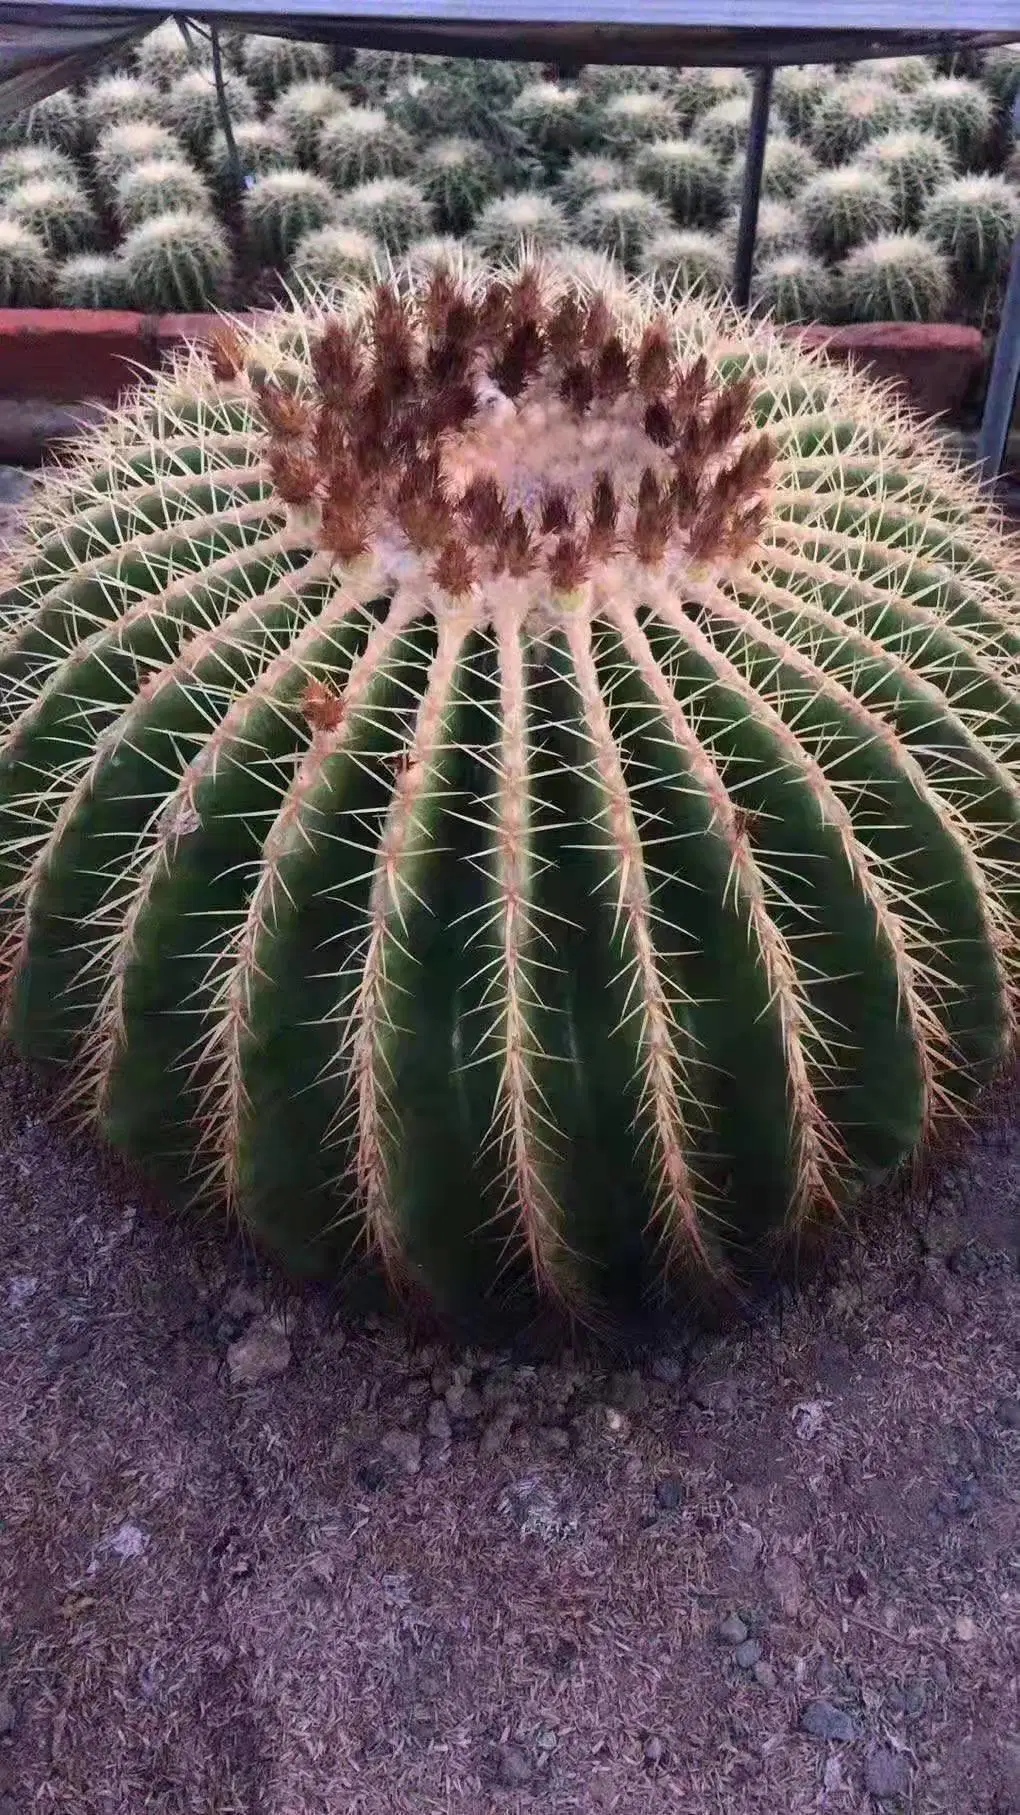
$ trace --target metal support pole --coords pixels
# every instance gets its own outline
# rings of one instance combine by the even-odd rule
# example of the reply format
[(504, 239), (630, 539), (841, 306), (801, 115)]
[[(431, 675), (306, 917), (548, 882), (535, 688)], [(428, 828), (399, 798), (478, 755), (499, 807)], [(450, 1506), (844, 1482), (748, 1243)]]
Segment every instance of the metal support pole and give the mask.
[(986, 479), (995, 481), (1001, 472), (1020, 381), (1020, 236), (1014, 243), (1009, 274), (988, 382), (977, 448), (979, 463)]
[(764, 156), (766, 147), (773, 78), (772, 66), (763, 66), (756, 72), (744, 172), (744, 176), (733, 277), (733, 298), (738, 307), (747, 308), (750, 301), (752, 270), (758, 218)]
[(223, 75), (219, 30), (217, 23), (210, 23), (210, 37), (214, 82), (217, 96), (218, 108), (225, 140), (232, 187), (236, 198), (240, 196), (243, 185), (243, 172), (233, 133)]

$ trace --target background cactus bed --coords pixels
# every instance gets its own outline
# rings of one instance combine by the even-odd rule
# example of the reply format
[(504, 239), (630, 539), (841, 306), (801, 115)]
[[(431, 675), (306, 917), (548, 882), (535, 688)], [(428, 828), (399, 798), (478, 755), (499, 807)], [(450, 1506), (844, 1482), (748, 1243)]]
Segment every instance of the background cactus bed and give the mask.
[(970, 485), (881, 395), (747, 323), (686, 299), (674, 312), (596, 253), (486, 274), (473, 266), (347, 290), (327, 309), (277, 314), (248, 341), (231, 331), (138, 395), (45, 486), (0, 596), (0, 843), (6, 1028), (25, 1052), (65, 1062), (78, 1107), (177, 1195), (236, 1212), (294, 1266), (329, 1271), (366, 1245), (392, 1280), (448, 1311), (539, 1291), (596, 1323), (670, 1295), (727, 1287), (829, 1224), (866, 1180), (926, 1146), (1011, 1053), (1015, 1020), (1019, 793), (1017, 556)]
[[(743, 70), (589, 68), (563, 81), (536, 66), (356, 52), (346, 68), (334, 72), (328, 48), (252, 35), (226, 38), (227, 92), (246, 190), (237, 194), (216, 107), (207, 43), (192, 34), (190, 52), (172, 21), (159, 26), (121, 68), (36, 106), (6, 129), (14, 151), (0, 156), (0, 217), (38, 240), (18, 256), (9, 234), (0, 295), (62, 301), (69, 294), (118, 294), (126, 306), (180, 308), (180, 296), (197, 296), (196, 307), (271, 301), (314, 269), (316, 282), (343, 281), (349, 264), (328, 226), (367, 234), (386, 255), (438, 234), (471, 235), (482, 248), (513, 250), (530, 228), (541, 245), (576, 242), (612, 251), (629, 271), (662, 270), (668, 283), (688, 268), (686, 253), (669, 274), (670, 234), (708, 235), (714, 244), (698, 253), (699, 282), (723, 290), (729, 284), (751, 92)], [(883, 61), (778, 72), (763, 185), (766, 210), (792, 210), (778, 239), (763, 214), (754, 294), (783, 320), (803, 320), (802, 310), (816, 303), (819, 319), (870, 319), (874, 295), (909, 320), (947, 317), (986, 324), (995, 317), (1009, 248), (1010, 227), (1020, 203), (1009, 113), (1020, 81), (1015, 50), (969, 58), (965, 73), (946, 59)], [(162, 264), (163, 291), (125, 246), (127, 235), (158, 210), (205, 212), (219, 248), (181, 274)], [(774, 282), (777, 258), (820, 259), (828, 275), (810, 285)], [(100, 282), (83, 282), (79, 259), (102, 255), (118, 267)], [(918, 234), (916, 281), (904, 280), (901, 234)], [(177, 165), (178, 175), (126, 184), (138, 164)], [(598, 201), (601, 191), (649, 199), (623, 205)], [(340, 252), (331, 273), (325, 253), (334, 242)]]

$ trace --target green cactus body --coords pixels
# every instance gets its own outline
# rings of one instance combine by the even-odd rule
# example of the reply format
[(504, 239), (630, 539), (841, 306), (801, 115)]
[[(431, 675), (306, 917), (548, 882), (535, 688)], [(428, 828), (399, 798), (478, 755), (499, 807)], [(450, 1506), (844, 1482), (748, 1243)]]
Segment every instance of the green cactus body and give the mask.
[(933, 81), (910, 97), (911, 119), (915, 127), (942, 139), (959, 168), (966, 169), (980, 162), (989, 145), (995, 121), (995, 110), (991, 98), (977, 83), (962, 77), (945, 77)]
[[(787, 203), (763, 199), (759, 206), (755, 244), (756, 258), (765, 261), (788, 251), (804, 250), (804, 238), (802, 222), (797, 210)], [(731, 262), (736, 249), (740, 216), (739, 210), (734, 210), (723, 223), (722, 236), (727, 246)]]
[(555, 199), (566, 213), (571, 215), (601, 192), (626, 186), (627, 181), (627, 166), (623, 160), (599, 155), (580, 155), (569, 160), (555, 185)]
[(599, 128), (599, 143), (611, 156), (631, 157), (643, 146), (656, 140), (679, 136), (680, 118), (669, 96), (653, 92), (620, 93), (606, 102)]
[(340, 200), (339, 220), (378, 240), (389, 253), (401, 253), (415, 240), (428, 234), (434, 225), (428, 202), (420, 189), (405, 179), (394, 177), (377, 179), (345, 192)]
[[(820, 173), (818, 161), (808, 147), (797, 139), (776, 135), (768, 139), (763, 164), (761, 193), (764, 199), (791, 203), (798, 202), (805, 188)], [(745, 159), (741, 157), (732, 164), (726, 180), (730, 197), (737, 202), (742, 197), (745, 177)]]
[(882, 236), (857, 248), (849, 254), (838, 271), (838, 283), (842, 307), (852, 321), (933, 321), (943, 319), (950, 301), (951, 287), (948, 263), (939, 250), (921, 235), (901, 233)]
[(989, 50), (981, 75), (981, 81), (1001, 110), (1006, 114), (1010, 111), (1020, 92), (1020, 43)]
[(201, 175), (193, 168), (180, 160), (150, 160), (125, 171), (117, 183), (114, 199), (114, 211), (123, 230), (129, 231), (146, 219), (172, 212), (210, 213), (212, 206), (209, 190)]
[(82, 149), (83, 129), (81, 106), (76, 94), (67, 89), (61, 89), (44, 98), (0, 127), (0, 143), (47, 146), (72, 158)]
[(334, 222), (338, 214), (339, 198), (322, 178), (302, 170), (285, 170), (270, 173), (256, 180), (244, 195), (242, 205), (244, 231), (247, 242), (258, 259), (264, 264), (281, 267), (288, 263), (299, 241), (309, 233)]
[(388, 92), (415, 74), (422, 59), (412, 53), (399, 53), (360, 49), (355, 52), (353, 64), (349, 73), (352, 86), (377, 101), (381, 101)]
[(896, 226), (896, 210), (892, 193), (883, 177), (870, 170), (849, 166), (823, 173), (805, 189), (800, 199), (799, 212), (808, 248), (822, 258), (839, 259), (854, 246), (889, 232)]
[(104, 133), (95, 148), (93, 160), (97, 186), (105, 199), (112, 201), (117, 184), (126, 171), (154, 160), (175, 160), (187, 162), (187, 154), (182, 143), (168, 128), (151, 121), (140, 121), (114, 126)]
[(112, 127), (138, 121), (160, 122), (163, 98), (154, 84), (129, 75), (111, 75), (97, 82), (85, 92), (82, 102), (82, 117), (86, 137), (91, 141), (97, 140)]
[(108, 254), (84, 253), (66, 260), (59, 265), (55, 273), (53, 295), (57, 306), (70, 309), (119, 309), (124, 307), (127, 299), (124, 274), (119, 259)]
[(0, 308), (41, 306), (49, 301), (53, 277), (53, 266), (45, 245), (38, 234), (23, 225), (0, 214)]
[(548, 174), (557, 175), (570, 156), (591, 147), (599, 135), (599, 114), (589, 95), (577, 87), (544, 81), (528, 84), (513, 101), (510, 110), (511, 121), (528, 145), (537, 155)]
[(225, 304), (233, 276), (232, 256), (222, 229), (214, 220), (204, 215), (174, 213), (147, 219), (126, 236), (119, 251), (127, 298), (133, 307), (151, 311), (198, 311)]
[(750, 124), (751, 104), (747, 98), (738, 97), (717, 103), (697, 120), (694, 129), (694, 139), (707, 147), (718, 160), (726, 165), (745, 151)]
[(242, 66), (247, 79), (258, 98), (265, 106), (274, 100), (281, 92), (299, 82), (327, 79), (331, 71), (331, 54), (328, 45), (253, 34), (245, 37), (242, 50)]
[(50, 256), (60, 258), (91, 248), (95, 242), (98, 227), (95, 212), (86, 194), (76, 183), (39, 178), (25, 183), (5, 197), (2, 206), (6, 217), (38, 236)]
[[(220, 128), (220, 105), (211, 70), (198, 69), (190, 71), (176, 81), (166, 97), (164, 105), (165, 120), (193, 158), (200, 162), (207, 160), (214, 136)], [(257, 105), (254, 93), (244, 78), (232, 72), (225, 72), (223, 79), (227, 108), (232, 122), (256, 118)]]
[(24, 146), (0, 154), (0, 207), (9, 196), (27, 183), (41, 181), (75, 184), (78, 179), (74, 164), (63, 154), (47, 146)]
[(780, 67), (774, 74), (773, 101), (779, 119), (791, 134), (800, 139), (807, 139), (819, 105), (832, 86), (832, 73), (822, 65)]
[(936, 244), (949, 260), (958, 283), (967, 289), (983, 288), (1001, 278), (1007, 269), (1014, 242), (1020, 233), (1020, 195), (1005, 178), (982, 174), (960, 177), (936, 191), (927, 202), (921, 218), (921, 232)]
[(671, 230), (670, 215), (660, 202), (643, 190), (634, 188), (604, 191), (593, 198), (579, 211), (574, 229), (582, 244), (613, 255), (629, 268), (636, 268), (647, 242)]
[(430, 207), (434, 221), (443, 233), (460, 234), (470, 229), (481, 209), (500, 189), (500, 175), (496, 162), (479, 142), (459, 137), (434, 139), (423, 148), (416, 161), (416, 179)]
[(682, 68), (668, 90), (669, 96), (679, 117), (689, 129), (699, 117), (721, 102), (750, 98), (751, 86), (747, 75), (740, 69), (689, 66)]
[(830, 85), (815, 110), (810, 129), (809, 142), (820, 161), (827, 166), (836, 166), (853, 158), (876, 137), (897, 130), (906, 122), (909, 112), (907, 99), (888, 85), (878, 82), (852, 79)]
[(273, 124), (280, 129), (291, 144), (300, 163), (312, 169), (317, 163), (319, 137), (324, 123), (351, 104), (343, 92), (325, 80), (293, 84), (279, 96), (269, 117)]
[(641, 259), (641, 272), (671, 295), (688, 292), (702, 296), (721, 294), (729, 289), (732, 279), (733, 257), (731, 248), (722, 236), (692, 229), (677, 229), (658, 235), (646, 244)]
[[(0, 806), (6, 1031), (25, 1052), (67, 1064), (82, 1111), (172, 1192), (230, 1210), (294, 1267), (330, 1272), (366, 1249), (404, 1293), (485, 1318), (498, 1298), (528, 1316), (538, 1294), (597, 1324), (718, 1289), (824, 1229), (870, 1177), (925, 1146), (1011, 1052), (1016, 995), (1018, 649), (1016, 556), (969, 482), (877, 392), (748, 323), (697, 308), (660, 315), (646, 290), (595, 296), (543, 273), (493, 293), (436, 283), (420, 302), (367, 293), (331, 321), (193, 358), (84, 443), (36, 504), (2, 598)], [(252, 387), (239, 360), (280, 382)]]
[(928, 196), (953, 177), (953, 162), (943, 141), (933, 134), (912, 130), (905, 130), (878, 137), (866, 146), (860, 157), (860, 167), (881, 177), (891, 191), (897, 228), (915, 228)]
[(831, 320), (835, 309), (836, 293), (831, 273), (821, 261), (803, 252), (792, 251), (781, 254), (757, 265), (752, 284), (752, 300), (780, 323), (785, 324)]
[(352, 279), (368, 279), (385, 263), (383, 248), (368, 235), (353, 228), (330, 225), (309, 233), (298, 241), (290, 262), (290, 277), (303, 287), (315, 290), (326, 290), (349, 284)]
[(701, 70), (675, 71), (665, 67), (640, 66), (616, 64), (591, 64), (581, 70), (578, 80), (582, 89), (596, 103), (601, 105), (624, 93), (648, 92), (673, 95), (685, 78), (701, 76)]
[(479, 139), (499, 158), (518, 156), (523, 146), (522, 134), (512, 119), (512, 104), (535, 73), (534, 66), (486, 60), (423, 58), (417, 71), (398, 84), (385, 99), (388, 116), (419, 140), (426, 141), (435, 137), (453, 135)]
[(884, 82), (901, 93), (910, 94), (927, 85), (932, 79), (932, 66), (923, 55), (886, 58), (870, 59), (855, 67), (870, 80)]
[(668, 206), (676, 223), (683, 227), (711, 228), (719, 222), (726, 210), (727, 180), (722, 163), (708, 147), (689, 139), (674, 138), (662, 140), (642, 148), (633, 162), (633, 179)]
[(136, 67), (143, 80), (166, 91), (194, 66), (208, 67), (210, 59), (208, 49), (202, 40), (193, 35), (191, 48), (174, 19), (167, 19), (141, 41), (135, 52)]
[(318, 143), (318, 166), (323, 176), (338, 188), (347, 189), (379, 177), (406, 175), (415, 163), (415, 148), (410, 136), (389, 120), (382, 109), (350, 106), (339, 111), (323, 124)]
[(483, 208), (469, 237), (472, 245), (486, 257), (496, 259), (515, 256), (524, 245), (542, 251), (547, 251), (564, 243), (568, 233), (566, 217), (553, 198), (541, 192), (524, 190), (496, 197)]
[[(232, 127), (234, 142), (242, 176), (242, 187), (247, 186), (249, 181), (274, 172), (296, 168), (296, 150), (281, 127), (269, 121), (252, 120), (238, 123)], [(219, 131), (214, 136), (209, 149), (208, 168), (217, 193), (223, 200), (234, 195), (236, 185), (233, 160), (223, 132)]]

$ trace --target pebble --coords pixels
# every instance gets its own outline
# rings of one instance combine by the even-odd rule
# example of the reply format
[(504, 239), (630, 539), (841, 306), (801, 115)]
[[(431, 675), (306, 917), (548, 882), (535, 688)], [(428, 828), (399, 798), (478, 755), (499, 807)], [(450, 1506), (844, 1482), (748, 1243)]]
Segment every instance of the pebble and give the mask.
[(415, 1433), (400, 1429), (388, 1431), (382, 1438), (381, 1448), (389, 1456), (409, 1475), (417, 1474), (421, 1467), (422, 1447), (421, 1438)]
[(655, 1357), (651, 1364), (651, 1375), (661, 1384), (671, 1387), (680, 1385), (685, 1377), (686, 1370), (683, 1362), (676, 1356), (666, 1354)]
[(288, 1336), (275, 1319), (262, 1319), (251, 1325), (244, 1335), (229, 1345), (227, 1352), (227, 1363), (232, 1384), (255, 1385), (285, 1372), (292, 1360), (292, 1349)]
[(1014, 1430), (1020, 1429), (1020, 1398), (1005, 1396), (998, 1400), (995, 1409), (995, 1415), (997, 1420), (1004, 1428)]
[(683, 1490), (681, 1480), (676, 1476), (667, 1476), (658, 1482), (655, 1492), (657, 1504), (662, 1510), (673, 1511), (681, 1506), (683, 1498)]
[(977, 1627), (972, 1617), (962, 1613), (954, 1622), (954, 1630), (956, 1638), (963, 1643), (973, 1642), (977, 1635)]
[(258, 1293), (243, 1285), (236, 1285), (229, 1292), (223, 1301), (222, 1310), (225, 1316), (241, 1322), (252, 1316), (262, 1313), (264, 1309), (263, 1301)]
[(761, 1659), (761, 1645), (757, 1640), (748, 1639), (736, 1647), (734, 1655), (736, 1664), (743, 1670), (751, 1670)]
[(910, 1786), (910, 1773), (907, 1759), (889, 1748), (879, 1747), (869, 1753), (865, 1762), (864, 1773), (865, 1786), (870, 1795), (880, 1802), (907, 1796)]
[(803, 1732), (818, 1739), (847, 1743), (856, 1737), (855, 1723), (845, 1711), (824, 1700), (815, 1700), (806, 1706), (800, 1716), (800, 1727)]
[(451, 1442), (452, 1434), (450, 1419), (444, 1401), (435, 1398), (430, 1405), (426, 1422), (429, 1435), (442, 1444), (447, 1445)]
[(718, 1636), (723, 1643), (733, 1646), (741, 1646), (748, 1638), (748, 1628), (743, 1619), (735, 1613), (730, 1613), (720, 1623), (718, 1629)]
[(662, 1763), (666, 1753), (666, 1743), (659, 1735), (650, 1735), (643, 1746), (643, 1755), (645, 1764), (653, 1769)]
[(792, 1618), (799, 1612), (804, 1600), (804, 1584), (802, 1572), (795, 1559), (789, 1556), (779, 1555), (766, 1571), (764, 1578), (766, 1588), (778, 1604), (785, 1617)]
[(736, 1385), (731, 1379), (725, 1377), (698, 1381), (692, 1386), (691, 1397), (694, 1404), (703, 1410), (726, 1414), (734, 1412), (737, 1408), (739, 1397)]
[(753, 1673), (755, 1680), (760, 1687), (768, 1691), (774, 1690), (777, 1685), (777, 1675), (773, 1666), (765, 1660), (761, 1660), (754, 1664)]
[(0, 1736), (10, 1734), (14, 1729), (17, 1717), (16, 1710), (13, 1702), (6, 1692), (0, 1690)]
[(505, 1745), (500, 1748), (498, 1767), (498, 1774), (501, 1784), (509, 1788), (520, 1788), (530, 1781), (532, 1774), (530, 1762), (522, 1749), (515, 1745)]
[(472, 1387), (455, 1381), (447, 1390), (444, 1397), (447, 1409), (451, 1416), (467, 1421), (474, 1421), (482, 1414), (483, 1402), (479, 1393)]

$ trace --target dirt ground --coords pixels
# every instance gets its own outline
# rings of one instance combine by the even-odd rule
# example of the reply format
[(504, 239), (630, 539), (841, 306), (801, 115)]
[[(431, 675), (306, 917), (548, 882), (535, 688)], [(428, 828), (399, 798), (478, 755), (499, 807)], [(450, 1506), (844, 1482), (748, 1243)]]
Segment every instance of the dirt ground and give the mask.
[(927, 1201), (888, 1202), (816, 1283), (725, 1333), (620, 1361), (578, 1351), (462, 1352), (410, 1335), (396, 1319), (339, 1308), (312, 1291), (297, 1299), (234, 1238), (169, 1219), (124, 1172), (50, 1121), (45, 1088), (8, 1058), (0, 1066), (0, 1812), (4, 1815), (481, 1815), (505, 1811), (704, 1815), (892, 1809), (924, 1815), (1007, 1815), (1020, 1809), (1017, 1580), (1020, 1431), (1017, 1250), (1020, 1132), (1009, 1096)]

